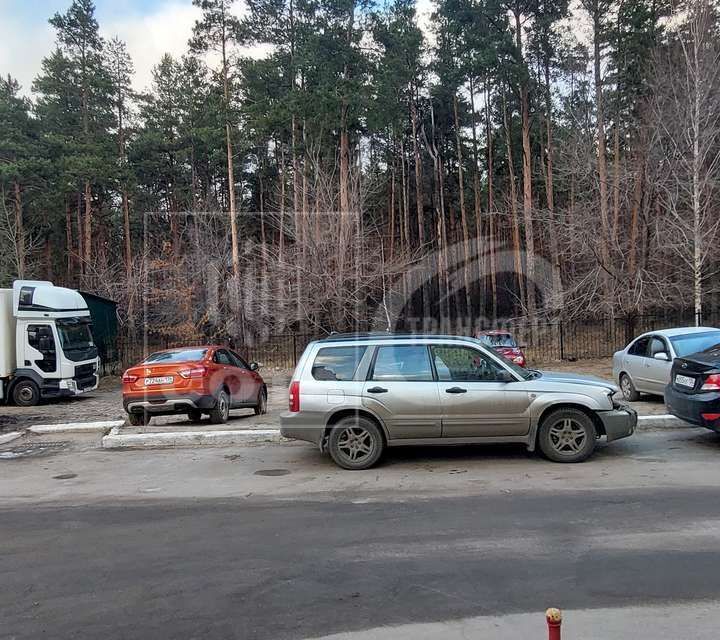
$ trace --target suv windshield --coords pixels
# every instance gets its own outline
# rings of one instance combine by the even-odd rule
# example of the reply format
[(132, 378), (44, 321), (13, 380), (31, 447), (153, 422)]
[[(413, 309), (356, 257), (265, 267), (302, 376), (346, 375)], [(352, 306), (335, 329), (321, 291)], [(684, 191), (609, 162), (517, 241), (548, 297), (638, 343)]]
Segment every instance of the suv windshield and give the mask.
[[(540, 372), (523, 368), (507, 359), (498, 352), (494, 352), (494, 355), (501, 359), (505, 367), (511, 370), (525, 380), (530, 380), (535, 379), (541, 376)], [(480, 338), (469, 338), (467, 339), (486, 348), (489, 346)]]
[(684, 335), (670, 338), (677, 356), (682, 357), (710, 349), (720, 342), (720, 331), (712, 331), (701, 333)]

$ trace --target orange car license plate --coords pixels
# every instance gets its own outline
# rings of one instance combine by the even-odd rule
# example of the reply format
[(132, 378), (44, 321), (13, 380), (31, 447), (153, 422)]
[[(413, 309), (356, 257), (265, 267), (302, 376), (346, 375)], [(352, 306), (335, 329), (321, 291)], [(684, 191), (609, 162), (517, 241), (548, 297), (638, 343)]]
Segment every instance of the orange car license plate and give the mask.
[(174, 381), (172, 376), (167, 376), (165, 377), (155, 377), (145, 378), (144, 382), (145, 386), (160, 385), (170, 384)]

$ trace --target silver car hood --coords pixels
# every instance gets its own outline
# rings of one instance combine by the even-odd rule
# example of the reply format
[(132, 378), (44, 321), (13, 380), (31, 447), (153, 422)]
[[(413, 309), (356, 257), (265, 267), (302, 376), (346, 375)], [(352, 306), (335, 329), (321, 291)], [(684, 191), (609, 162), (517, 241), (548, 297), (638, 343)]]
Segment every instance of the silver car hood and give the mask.
[(582, 375), (558, 372), (541, 371), (542, 377), (537, 380), (541, 381), (576, 384), (587, 386), (592, 386), (605, 389), (614, 393), (619, 391), (618, 387), (613, 383), (596, 376), (588, 375)]

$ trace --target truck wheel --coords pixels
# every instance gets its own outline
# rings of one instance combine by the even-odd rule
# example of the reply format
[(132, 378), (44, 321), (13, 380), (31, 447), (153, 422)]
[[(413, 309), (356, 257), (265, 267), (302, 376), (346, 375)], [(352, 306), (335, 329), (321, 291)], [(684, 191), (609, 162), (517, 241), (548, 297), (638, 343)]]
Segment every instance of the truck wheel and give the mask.
[(569, 408), (563, 409), (561, 408), (547, 415), (540, 426), (538, 438), (540, 449), (547, 458), (555, 462), (575, 463), (584, 461), (593, 453), (596, 445), (597, 435), (593, 421), (587, 414), (580, 410)]
[(352, 470), (364, 470), (370, 468), (377, 463), (383, 453), (384, 443), (382, 435), (378, 427), (369, 419), (362, 417), (349, 417), (340, 421), (332, 430), (328, 442), (328, 450), (334, 462), (343, 469)]
[(230, 403), (228, 394), (225, 390), (221, 390), (218, 395), (215, 407), (210, 412), (210, 420), (212, 424), (222, 424), (228, 421)]
[(14, 403), (18, 406), (34, 406), (38, 404), (40, 400), (40, 393), (38, 385), (33, 380), (22, 380), (14, 385), (12, 395)]
[(639, 392), (635, 388), (633, 382), (627, 374), (623, 373), (620, 377), (620, 386), (623, 396), (627, 401), (631, 402), (635, 402), (639, 400), (640, 396)]
[(131, 413), (127, 415), (128, 423), (132, 426), (145, 426), (150, 423), (151, 417), (148, 413), (144, 412), (139, 413)]

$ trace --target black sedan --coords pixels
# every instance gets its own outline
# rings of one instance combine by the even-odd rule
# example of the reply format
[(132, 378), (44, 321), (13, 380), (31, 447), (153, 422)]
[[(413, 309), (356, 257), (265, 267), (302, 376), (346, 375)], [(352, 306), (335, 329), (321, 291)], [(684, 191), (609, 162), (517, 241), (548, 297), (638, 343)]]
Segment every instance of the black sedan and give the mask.
[(720, 343), (701, 352), (680, 358), (676, 358), (673, 364), (670, 383), (665, 390), (665, 401), (668, 409), (671, 414), (689, 423), (705, 427), (720, 433)]

